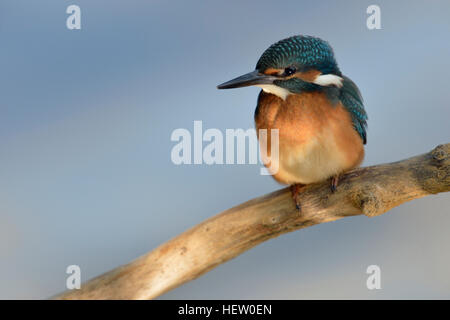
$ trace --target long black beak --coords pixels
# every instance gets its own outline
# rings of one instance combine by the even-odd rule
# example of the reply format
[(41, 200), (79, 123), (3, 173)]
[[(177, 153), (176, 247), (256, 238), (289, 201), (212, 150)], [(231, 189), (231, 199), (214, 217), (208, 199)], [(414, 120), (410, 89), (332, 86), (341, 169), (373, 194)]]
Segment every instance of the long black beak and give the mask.
[(227, 89), (236, 88), (255, 85), (264, 84), (272, 84), (276, 77), (268, 75), (261, 73), (257, 70), (256, 70), (236, 78), (229, 81), (221, 84), (216, 87), (219, 89)]

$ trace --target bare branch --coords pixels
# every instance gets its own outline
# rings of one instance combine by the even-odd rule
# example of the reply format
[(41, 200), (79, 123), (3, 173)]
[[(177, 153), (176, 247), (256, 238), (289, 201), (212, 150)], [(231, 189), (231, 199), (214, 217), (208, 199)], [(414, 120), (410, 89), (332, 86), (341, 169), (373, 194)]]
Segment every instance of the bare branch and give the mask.
[(337, 192), (331, 195), (328, 181), (307, 186), (301, 194), (302, 202), (301, 213), (296, 209), (288, 188), (283, 189), (252, 200), (225, 211), (203, 222), (128, 264), (117, 268), (87, 282), (78, 290), (68, 291), (53, 298), (60, 299), (151, 299), (201, 275), (262, 242), (288, 232), (318, 224), (332, 221), (345, 217), (364, 214), (370, 217), (379, 215), (405, 202), (428, 195), (450, 191), (450, 144), (437, 146), (432, 152), (397, 162), (357, 169), (348, 173), (341, 178)]

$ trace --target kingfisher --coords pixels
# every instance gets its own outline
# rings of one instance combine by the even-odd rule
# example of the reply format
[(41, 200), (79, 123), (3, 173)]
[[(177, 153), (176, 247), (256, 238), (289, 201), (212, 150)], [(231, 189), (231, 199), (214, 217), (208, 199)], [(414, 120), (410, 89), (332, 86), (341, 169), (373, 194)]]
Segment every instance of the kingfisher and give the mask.
[[(290, 185), (292, 193), (297, 209), (301, 210), (300, 190), (306, 185), (330, 179), (331, 192), (335, 192), (341, 175), (361, 164), (364, 157), (364, 146), (367, 141), (367, 116), (360, 91), (353, 81), (341, 73), (335, 58), (333, 50), (327, 42), (314, 36), (297, 35), (276, 42), (263, 52), (256, 65), (255, 70), (217, 86), (218, 89), (227, 89), (251, 86), (261, 87), (254, 116), (257, 134), (261, 147), (262, 140), (259, 129), (264, 129), (269, 133), (273, 129), (278, 129), (279, 140), (278, 145), (278, 157), (275, 167), (270, 161), (264, 165), (279, 168), (272, 175), (278, 183)], [(269, 134), (264, 142), (269, 151), (271, 140)]]

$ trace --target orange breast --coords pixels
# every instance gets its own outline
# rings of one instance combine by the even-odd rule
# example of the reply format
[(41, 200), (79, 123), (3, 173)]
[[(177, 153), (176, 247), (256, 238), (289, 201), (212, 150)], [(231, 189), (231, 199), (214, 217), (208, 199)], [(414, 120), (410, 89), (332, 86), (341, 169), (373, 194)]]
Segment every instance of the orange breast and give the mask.
[[(271, 166), (279, 168), (273, 175), (279, 182), (288, 184), (297, 183), (311, 183), (321, 181), (335, 175), (346, 171), (357, 166), (363, 161), (364, 153), (362, 139), (353, 127), (350, 115), (346, 109), (339, 103), (333, 106), (322, 92), (315, 92), (289, 95), (285, 100), (271, 94), (262, 92), (260, 97), (257, 111), (255, 115), (256, 129), (279, 129), (279, 159), (272, 159)], [(272, 143), (269, 135), (267, 143), (269, 157)], [(278, 166), (274, 166), (273, 161), (277, 161)]]

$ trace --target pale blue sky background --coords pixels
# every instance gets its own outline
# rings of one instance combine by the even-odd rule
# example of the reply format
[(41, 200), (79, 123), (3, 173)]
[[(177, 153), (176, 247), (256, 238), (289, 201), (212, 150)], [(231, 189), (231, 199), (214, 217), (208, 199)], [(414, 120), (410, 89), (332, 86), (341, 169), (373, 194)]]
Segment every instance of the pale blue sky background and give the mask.
[[(203, 166), (174, 166), (170, 160), (171, 134), (175, 128), (192, 128), (194, 120), (202, 120), (205, 128), (252, 128), (258, 88), (218, 91), (215, 85), (253, 69), (261, 53), (275, 41), (296, 34), (321, 36), (332, 44), (342, 71), (356, 82), (362, 91), (369, 116), (369, 130), (365, 165), (392, 161), (429, 151), (437, 144), (449, 142), (450, 6), (449, 1), (220, 1), (61, 1), (2, 0), (0, 8), (0, 298), (46, 298), (65, 289), (66, 266), (74, 263), (81, 267), (83, 281), (128, 262), (197, 223), (231, 206), (280, 188), (270, 177), (259, 175), (259, 165)], [(377, 218), (355, 217), (298, 231), (270, 241), (217, 268), (200, 278), (166, 294), (161, 298), (253, 298), (257, 299), (286, 298), (450, 298), (450, 214), (450, 194), (442, 194), (411, 202)], [(365, 270), (370, 263), (380, 265), (382, 273), (382, 290), (367, 291)], [(366, 7), (376, 2), (382, 9), (382, 30), (369, 31), (366, 27)], [(82, 8), (82, 31), (66, 30), (66, 7), (75, 3)]]

